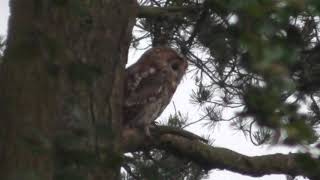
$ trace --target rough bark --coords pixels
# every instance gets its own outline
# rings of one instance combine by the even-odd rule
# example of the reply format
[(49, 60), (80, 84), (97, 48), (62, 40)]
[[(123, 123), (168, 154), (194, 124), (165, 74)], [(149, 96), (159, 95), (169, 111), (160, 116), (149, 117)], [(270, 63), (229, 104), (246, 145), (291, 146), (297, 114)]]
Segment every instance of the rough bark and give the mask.
[[(11, 14), (7, 42), (7, 47), (3, 63), (0, 68), (0, 121), (1, 125), (0, 134), (0, 179), (59, 179), (70, 176), (77, 176), (87, 179), (118, 179), (121, 160), (121, 150), (119, 144), (121, 119), (123, 71), (127, 60), (128, 49), (137, 6), (134, 0), (119, 1), (121, 0), (73, 1), (10, 0)], [(83, 156), (91, 158), (82, 161)], [(100, 144), (104, 143), (102, 151)]]

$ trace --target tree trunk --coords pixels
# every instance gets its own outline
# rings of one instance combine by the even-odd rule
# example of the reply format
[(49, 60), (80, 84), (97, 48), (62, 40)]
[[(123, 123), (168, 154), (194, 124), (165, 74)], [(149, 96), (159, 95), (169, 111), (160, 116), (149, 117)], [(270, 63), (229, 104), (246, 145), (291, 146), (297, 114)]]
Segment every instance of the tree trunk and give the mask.
[(1, 125), (0, 136), (0, 179), (73, 179), (118, 179), (120, 171), (121, 155), (121, 149), (120, 145), (123, 76), (124, 68), (126, 63), (132, 28), (135, 20), (137, 4), (134, 0), (112, 0), (79, 1), (57, 0), (53, 1), (37, 0), (10, 0), (11, 13), (6, 50), (3, 64), (0, 67), (0, 121)]

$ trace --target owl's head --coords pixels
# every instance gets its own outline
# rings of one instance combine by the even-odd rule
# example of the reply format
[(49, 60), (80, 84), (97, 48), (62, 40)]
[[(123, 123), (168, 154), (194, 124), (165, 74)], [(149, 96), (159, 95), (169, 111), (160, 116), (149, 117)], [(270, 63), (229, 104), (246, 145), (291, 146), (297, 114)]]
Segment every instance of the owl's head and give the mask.
[(157, 47), (150, 49), (146, 52), (144, 54), (141, 59), (141, 60), (150, 65), (158, 70), (163, 71), (165, 71), (167, 75), (174, 78), (175, 80), (179, 82), (182, 78), (188, 66), (187, 60), (183, 56), (179, 55), (176, 51), (171, 48), (167, 47)]

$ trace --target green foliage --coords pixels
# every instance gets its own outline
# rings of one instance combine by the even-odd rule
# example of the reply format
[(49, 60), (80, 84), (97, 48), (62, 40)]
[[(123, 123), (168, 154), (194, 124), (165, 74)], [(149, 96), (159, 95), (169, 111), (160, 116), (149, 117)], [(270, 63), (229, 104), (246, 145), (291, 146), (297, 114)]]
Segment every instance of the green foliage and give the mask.
[(176, 157), (170, 154), (160, 151), (155, 150), (151, 152), (133, 153), (132, 156), (127, 158), (127, 161), (125, 161), (124, 169), (129, 173), (122, 176), (122, 180), (144, 179), (165, 180), (169, 179), (182, 180), (199, 180), (206, 177), (206, 172), (200, 168), (200, 167), (193, 163)]
[(257, 119), (260, 125), (263, 125), (271, 127), (276, 127), (279, 122), (280, 112), (281, 101), (278, 93), (267, 88), (249, 87), (247, 91), (244, 96), (244, 101), (246, 105), (246, 111), (243, 113), (247, 115), (253, 116)]
[[(287, 124), (289, 125), (285, 125), (284, 128), (285, 129), (287, 133), (287, 137), (284, 141), (284, 143), (288, 145), (303, 144), (310, 144), (314, 143), (318, 140), (318, 136), (316, 134), (315, 130), (313, 130), (307, 123), (306, 125), (305, 117), (303, 116), (296, 116), (298, 117), (294, 117), (290, 120), (293, 121)], [(295, 118), (297, 119), (292, 119)]]
[(180, 111), (179, 111), (174, 114), (172, 115), (171, 113), (168, 119), (168, 121), (166, 125), (173, 127), (181, 128), (186, 125), (187, 117), (183, 117)]
[(311, 157), (310, 154), (306, 154), (304, 155), (302, 154), (297, 157), (298, 162), (300, 162), (299, 164), (302, 168), (302, 169), (310, 174), (309, 178), (310, 177), (314, 177), (314, 179), (319, 179), (320, 175), (320, 159), (316, 159)]
[(196, 90), (195, 92), (193, 89), (191, 96), (192, 99), (194, 103), (196, 103), (201, 105), (206, 103), (207, 101), (213, 97), (213, 94), (210, 89), (205, 87), (206, 86), (200, 85), (199, 85)]

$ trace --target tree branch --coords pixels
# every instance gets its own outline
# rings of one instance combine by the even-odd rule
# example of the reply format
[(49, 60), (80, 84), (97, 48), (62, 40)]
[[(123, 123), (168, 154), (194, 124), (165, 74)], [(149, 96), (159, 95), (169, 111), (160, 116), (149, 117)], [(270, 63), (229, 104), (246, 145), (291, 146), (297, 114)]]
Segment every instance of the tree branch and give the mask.
[[(156, 128), (153, 132), (151, 138), (145, 137), (142, 131), (135, 129), (126, 129), (123, 134), (123, 146), (126, 152), (132, 152), (142, 150), (150, 150), (155, 148), (165, 150), (174, 154), (179, 157), (186, 158), (198, 164), (206, 170), (216, 169), (227, 170), (250, 176), (257, 177), (270, 174), (285, 174), (293, 176), (303, 175), (308, 176), (307, 172), (303, 171), (300, 166), (297, 159), (303, 154), (296, 153), (286, 154), (276, 154), (257, 156), (246, 156), (225, 148), (211, 146), (195, 139), (179, 135), (180, 134), (173, 134), (165, 132)], [(180, 130), (182, 135), (188, 131)], [(163, 130), (163, 127), (159, 128)]]

